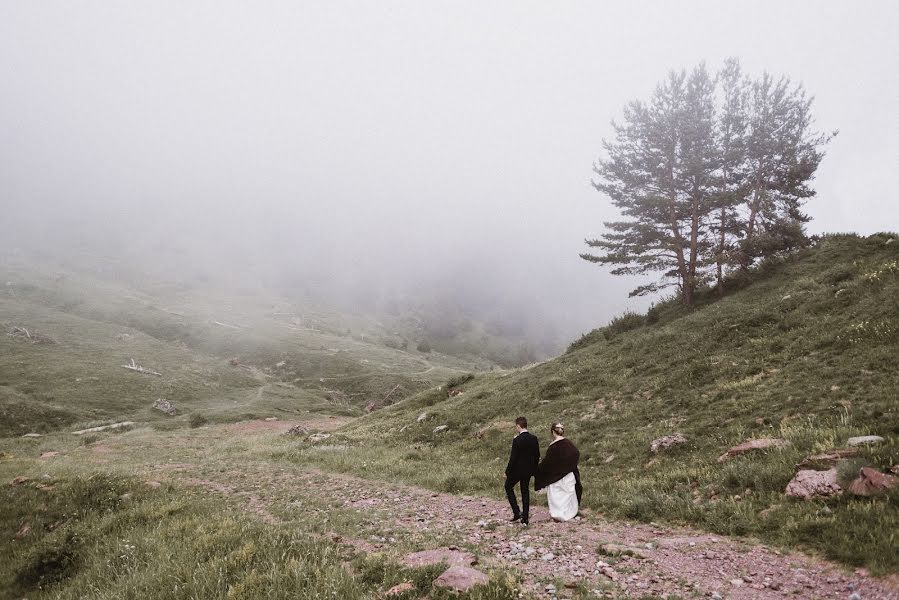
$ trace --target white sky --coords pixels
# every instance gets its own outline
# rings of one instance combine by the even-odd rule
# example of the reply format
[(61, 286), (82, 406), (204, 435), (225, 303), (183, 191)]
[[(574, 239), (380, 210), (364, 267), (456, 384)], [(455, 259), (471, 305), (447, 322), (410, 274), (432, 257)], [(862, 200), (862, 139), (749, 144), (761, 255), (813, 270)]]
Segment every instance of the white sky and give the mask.
[(463, 267), (498, 303), (532, 301), (567, 331), (585, 331), (628, 306), (646, 306), (625, 296), (637, 281), (612, 277), (576, 256), (616, 212), (589, 184), (592, 163), (625, 101), (646, 97), (670, 68), (690, 67), (704, 59), (715, 69), (726, 56), (738, 56), (750, 74), (765, 69), (801, 81), (816, 98), (814, 109), (821, 130), (840, 130), (818, 172), (811, 232), (899, 230), (899, 209), (894, 188), (899, 156), (898, 3), (892, 2), (388, 2), (157, 2), (30, 2), (0, 0), (0, 209), (50, 233), (53, 220), (77, 212), (82, 227), (114, 225), (127, 236), (150, 232), (163, 241), (201, 240), (208, 246), (244, 250), (248, 240), (275, 240), (276, 258), (261, 250), (258, 260), (325, 266), (336, 274), (364, 270), (405, 284)]

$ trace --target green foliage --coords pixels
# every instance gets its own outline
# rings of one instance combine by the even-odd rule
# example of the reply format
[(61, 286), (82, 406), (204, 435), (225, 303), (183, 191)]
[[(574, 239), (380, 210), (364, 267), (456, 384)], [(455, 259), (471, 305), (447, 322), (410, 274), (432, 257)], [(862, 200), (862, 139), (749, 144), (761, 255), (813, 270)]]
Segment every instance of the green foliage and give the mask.
[(196, 428), (204, 426), (208, 423), (208, 418), (200, 412), (195, 412), (190, 415), (189, 420), (189, 424), (191, 428)]
[(649, 102), (631, 101), (624, 109), (622, 123), (614, 123), (615, 139), (602, 141), (606, 155), (594, 164), (594, 187), (609, 198), (626, 220), (604, 223), (608, 231), (599, 238), (585, 241), (598, 254), (580, 254), (586, 261), (615, 266), (611, 274), (634, 275), (661, 272), (663, 280), (639, 286), (630, 295), (651, 294), (676, 284), (684, 304), (693, 306), (696, 292), (713, 279), (722, 287), (725, 273), (734, 266), (747, 267), (757, 259), (779, 256), (808, 245), (803, 226), (808, 218), (801, 210), (804, 201), (816, 194), (809, 186), (831, 136), (812, 131), (811, 102), (801, 85), (794, 85), (787, 77), (776, 80), (767, 73), (752, 81), (744, 75), (738, 61), (730, 58), (716, 76), (710, 75), (703, 62), (690, 71), (671, 72), (657, 87)]

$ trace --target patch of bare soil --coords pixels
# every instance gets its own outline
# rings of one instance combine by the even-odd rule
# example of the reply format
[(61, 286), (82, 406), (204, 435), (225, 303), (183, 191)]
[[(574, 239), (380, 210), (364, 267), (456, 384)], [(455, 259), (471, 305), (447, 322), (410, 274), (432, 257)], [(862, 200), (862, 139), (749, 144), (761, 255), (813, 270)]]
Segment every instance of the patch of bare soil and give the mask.
[[(476, 553), (485, 565), (510, 568), (521, 573), (527, 592), (541, 599), (573, 593), (564, 586), (585, 585), (599, 597), (717, 597), (735, 599), (799, 598), (804, 599), (847, 598), (856, 593), (863, 599), (899, 600), (899, 583), (896, 578), (876, 579), (861, 570), (851, 573), (834, 564), (797, 553), (783, 553), (751, 541), (736, 540), (683, 528), (607, 521), (588, 515), (562, 524), (551, 521), (545, 507), (534, 507), (530, 528), (507, 522), (510, 510), (505, 501), (437, 493), (428, 490), (297, 468), (281, 472), (265, 484), (308, 496), (374, 517), (406, 540), (442, 537)], [(269, 524), (280, 522), (264, 508), (265, 502), (254, 493), (247, 496), (247, 507)], [(190, 480), (195, 484), (224, 494), (239, 494), (221, 482)], [(375, 542), (375, 548), (388, 552), (396, 541), (392, 538)], [(547, 589), (551, 582), (560, 582), (564, 585)], [(235, 475), (225, 472), (222, 479)]]

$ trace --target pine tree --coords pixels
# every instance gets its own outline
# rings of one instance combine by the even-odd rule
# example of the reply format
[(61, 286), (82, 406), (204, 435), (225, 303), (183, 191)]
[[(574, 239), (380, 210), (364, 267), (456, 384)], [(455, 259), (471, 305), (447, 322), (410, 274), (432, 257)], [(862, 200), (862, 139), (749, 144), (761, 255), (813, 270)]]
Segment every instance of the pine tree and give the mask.
[(697, 289), (714, 278), (720, 290), (728, 268), (750, 265), (757, 257), (770, 256), (801, 245), (805, 242), (803, 203), (816, 192), (809, 186), (824, 154), (823, 147), (833, 136), (812, 132), (811, 103), (800, 84), (795, 86), (786, 77), (776, 82), (766, 73), (756, 82), (744, 77), (737, 59), (729, 59), (714, 79), (702, 63), (690, 72), (672, 72), (656, 88), (649, 102), (632, 101), (625, 107), (621, 124), (613, 121), (614, 139), (602, 141), (606, 156), (594, 163), (594, 187), (610, 198), (626, 220), (604, 223), (608, 231), (598, 238), (585, 240), (597, 252), (580, 254), (586, 261), (617, 266), (611, 272), (619, 276), (662, 272), (662, 280), (635, 288), (631, 296), (653, 293), (676, 284), (684, 304), (693, 305)]
[(658, 85), (649, 104), (634, 100), (625, 108), (623, 124), (613, 122), (615, 141), (603, 143), (609, 158), (599, 160), (593, 167), (598, 178), (592, 183), (597, 190), (606, 194), (629, 220), (604, 223), (610, 231), (598, 239), (587, 240), (588, 247), (600, 249), (600, 254), (581, 254), (583, 259), (596, 263), (622, 265), (612, 270), (613, 274), (641, 274), (662, 271), (666, 280), (638, 287), (630, 295), (652, 293), (676, 284), (686, 304), (692, 304), (708, 251), (707, 220), (715, 162), (713, 82), (703, 64), (687, 75), (685, 71), (671, 72), (666, 80)]

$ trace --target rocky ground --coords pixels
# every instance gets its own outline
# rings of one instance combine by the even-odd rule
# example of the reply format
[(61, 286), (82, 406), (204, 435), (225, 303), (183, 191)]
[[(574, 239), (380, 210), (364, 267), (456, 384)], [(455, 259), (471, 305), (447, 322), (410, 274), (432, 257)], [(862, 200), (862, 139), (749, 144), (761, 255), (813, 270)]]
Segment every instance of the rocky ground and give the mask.
[[(530, 527), (508, 522), (510, 509), (504, 500), (439, 493), (417, 487), (326, 472), (284, 462), (223, 462), (198, 439), (177, 448), (165, 447), (166, 461), (159, 462), (159, 447), (166, 439), (149, 435), (139, 445), (116, 436), (90, 447), (46, 457), (42, 461), (80, 460), (73, 454), (88, 454), (94, 464), (109, 464), (117, 453), (147, 458), (136, 470), (153, 486), (170, 481), (225, 496), (245, 507), (273, 528), (314, 523), (318, 532), (367, 552), (379, 552), (412, 566), (436, 561), (459, 567), (447, 577), (477, 577), (477, 571), (503, 567), (518, 573), (524, 585), (524, 594), (540, 598), (591, 597), (727, 598), (731, 599), (786, 598), (899, 599), (899, 578), (877, 579), (860, 570), (851, 572), (833, 564), (801, 554), (784, 552), (747, 540), (730, 539), (693, 530), (660, 525), (606, 521), (598, 515), (586, 514), (566, 523), (552, 523), (544, 506), (533, 507)], [(270, 435), (287, 429), (285, 422), (221, 427), (207, 435)]]

